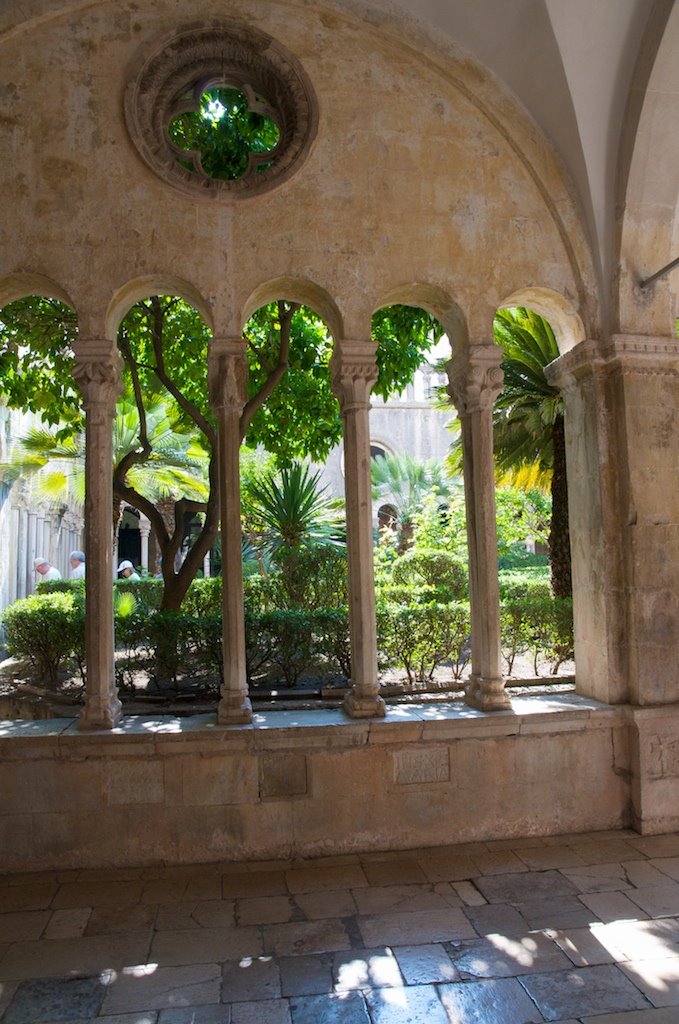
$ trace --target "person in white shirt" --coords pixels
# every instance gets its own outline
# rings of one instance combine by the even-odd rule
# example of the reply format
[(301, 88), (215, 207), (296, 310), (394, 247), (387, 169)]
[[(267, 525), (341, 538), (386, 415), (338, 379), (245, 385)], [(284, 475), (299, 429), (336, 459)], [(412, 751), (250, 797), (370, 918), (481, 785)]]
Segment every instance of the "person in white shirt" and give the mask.
[(54, 567), (43, 557), (37, 557), (34, 561), (34, 569), (44, 580), (49, 581), (58, 580), (62, 578), (60, 572)]
[(122, 575), (123, 579), (131, 582), (140, 581), (140, 576), (135, 570), (132, 562), (128, 560), (123, 560), (118, 567), (118, 573)]
[(84, 551), (76, 550), (71, 552), (70, 557), (71, 572), (69, 577), (72, 579), (85, 579), (85, 556)]

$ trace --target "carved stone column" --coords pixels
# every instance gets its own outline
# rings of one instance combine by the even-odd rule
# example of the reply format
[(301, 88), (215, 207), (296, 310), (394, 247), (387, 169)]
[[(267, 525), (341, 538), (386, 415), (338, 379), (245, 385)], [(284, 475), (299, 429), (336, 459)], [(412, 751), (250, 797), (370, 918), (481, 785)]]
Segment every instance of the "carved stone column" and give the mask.
[(350, 716), (356, 718), (385, 716), (385, 702), (379, 695), (373, 553), (369, 415), (369, 395), (377, 376), (374, 343), (344, 340), (336, 347), (331, 361), (332, 387), (340, 405), (344, 429), (345, 491), (348, 562), (349, 607), (352, 675), (352, 690), (345, 699), (344, 708)]
[(218, 446), (222, 552), (223, 665), (224, 679), (218, 711), (218, 721), (227, 724), (249, 723), (252, 719), (252, 706), (249, 698), (246, 672), (241, 533), (239, 458), (240, 443), (239, 422), (246, 398), (247, 367), (245, 345), (242, 338), (213, 338), (209, 356), (210, 404), (218, 420)]
[(112, 729), (120, 720), (122, 711), (115, 684), (112, 573), (113, 530), (112, 525), (113, 486), (112, 481), (112, 428), (116, 401), (121, 391), (121, 361), (117, 348), (107, 340), (81, 340), (77, 346), (74, 376), (83, 395), (86, 418), (86, 487), (85, 510), (85, 550), (87, 559), (85, 644), (86, 672), (85, 706), (79, 720), (79, 729)]
[(149, 568), (149, 539), (151, 528), (151, 524), (148, 518), (140, 513), (139, 526), (141, 549), (141, 567), (148, 572)]
[(449, 393), (458, 411), (462, 432), (466, 511), (469, 557), (472, 651), (471, 677), (466, 690), (466, 702), (471, 706), (484, 711), (502, 710), (510, 707), (501, 668), (499, 589), (497, 567), (497, 547), (492, 416), (493, 403), (502, 389), (501, 350), (493, 344), (472, 346), (459, 352), (448, 364)]

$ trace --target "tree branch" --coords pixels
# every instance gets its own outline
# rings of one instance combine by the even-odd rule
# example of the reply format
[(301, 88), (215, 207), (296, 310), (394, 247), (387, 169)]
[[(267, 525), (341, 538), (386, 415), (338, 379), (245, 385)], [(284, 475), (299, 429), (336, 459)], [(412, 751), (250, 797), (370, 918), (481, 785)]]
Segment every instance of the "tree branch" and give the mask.
[(240, 438), (243, 439), (254, 416), (270, 396), (279, 382), (284, 377), (289, 365), (289, 357), (291, 326), (293, 314), (299, 307), (299, 303), (286, 303), (280, 299), (278, 303), (278, 308), (280, 327), (280, 345), (277, 363), (268, 375), (259, 391), (246, 403), (240, 418)]

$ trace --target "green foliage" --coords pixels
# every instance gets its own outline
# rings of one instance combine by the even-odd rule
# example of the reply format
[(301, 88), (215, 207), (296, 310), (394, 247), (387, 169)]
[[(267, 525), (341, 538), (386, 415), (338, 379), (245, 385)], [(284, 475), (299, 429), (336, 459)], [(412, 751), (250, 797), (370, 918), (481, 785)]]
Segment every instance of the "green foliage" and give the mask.
[(408, 551), (394, 562), (392, 577), (395, 584), (407, 587), (414, 591), (420, 590), (423, 586), (431, 589), (439, 601), (453, 601), (464, 600), (468, 595), (468, 574), (466, 564), (445, 550), (422, 549), (418, 547)]
[(320, 472), (313, 472), (305, 465), (296, 462), (283, 469), (278, 474), (268, 473), (250, 484), (244, 512), (246, 527), (253, 545), (269, 557), (285, 552), (295, 551), (303, 547), (343, 543), (343, 523), (339, 503), (325, 497), (325, 489), (319, 485)]
[(372, 460), (371, 467), (373, 500), (386, 500), (396, 511), (396, 530), (398, 547), (404, 550), (412, 543), (416, 515), (421, 511), (425, 499), (432, 493), (436, 494), (442, 503), (451, 490), (450, 482), (446, 477), (443, 465), (436, 460), (421, 461), (406, 453), (395, 455), (389, 454)]
[(386, 399), (395, 392), (401, 392), (412, 380), (414, 373), (421, 365), (425, 356), (443, 334), (443, 329), (437, 319), (423, 309), (401, 305), (392, 305), (376, 312), (372, 319), (372, 337), (377, 343), (378, 378), (373, 388), (373, 393)]
[(74, 657), (82, 664), (84, 639), (84, 607), (79, 593), (75, 591), (71, 593), (41, 593), (16, 601), (6, 609), (1, 618), (6, 632), (6, 646), (11, 655), (29, 659), (38, 678), (56, 687), (59, 681), (59, 671), (67, 660)]
[(345, 606), (348, 601), (347, 556), (345, 547), (323, 545), (280, 549), (273, 562), (273, 570), (268, 579), (267, 603), (273, 607), (314, 611), (320, 609), (330, 610)]
[(510, 555), (517, 545), (524, 543), (529, 537), (544, 544), (548, 539), (551, 513), (551, 502), (548, 496), (536, 489), (527, 492), (514, 486), (503, 486), (496, 489), (496, 505), (498, 552), (500, 558)]
[[(232, 180), (242, 177), (248, 169), (251, 154), (271, 153), (280, 140), (280, 132), (274, 120), (249, 108), (247, 97), (237, 89), (225, 87), (214, 87), (201, 94), (199, 110), (183, 112), (170, 122), (168, 133), (171, 143), (179, 149), (186, 151), (188, 160), (178, 159), (182, 165), (193, 171), (192, 153), (199, 154), (201, 168), (209, 178)], [(258, 170), (269, 164), (259, 164)]]
[(315, 649), (309, 613), (295, 609), (266, 612), (262, 615), (259, 628), (268, 636), (269, 659), (272, 665), (282, 673), (286, 686), (293, 687), (305, 672), (312, 672), (315, 664)]
[(426, 604), (382, 604), (378, 606), (378, 643), (382, 656), (388, 664), (404, 668), (409, 682), (425, 683), (433, 678), (434, 671), (443, 662), (452, 661), (454, 678), (459, 678), (465, 659), (463, 652), (469, 633), (470, 626), (469, 605), (465, 602), (432, 603)]

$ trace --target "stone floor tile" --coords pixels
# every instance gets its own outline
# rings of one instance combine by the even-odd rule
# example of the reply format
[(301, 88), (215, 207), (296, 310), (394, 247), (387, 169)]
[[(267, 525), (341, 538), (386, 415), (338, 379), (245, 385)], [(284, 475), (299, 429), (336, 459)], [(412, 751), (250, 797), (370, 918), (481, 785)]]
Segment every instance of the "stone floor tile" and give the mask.
[(433, 853), (420, 858), (419, 864), (427, 879), (431, 882), (449, 881), (454, 882), (472, 878), (479, 872), (475, 864), (468, 855), (440, 854)]
[(147, 1011), (138, 1011), (131, 1013), (108, 1015), (101, 1017), (97, 1017), (94, 1024), (158, 1024), (159, 1020), (159, 1016), (158, 1011), (152, 1010)]
[(135, 881), (70, 883), (60, 886), (51, 903), (52, 909), (65, 909), (79, 907), (109, 906), (114, 907), (130, 906), (139, 903), (144, 883), (140, 880)]
[(157, 879), (144, 882), (143, 888), (140, 899), (143, 904), (154, 904), (175, 903), (184, 900), (188, 884), (188, 878), (179, 878)]
[(614, 1011), (641, 1009), (648, 1006), (647, 1000), (616, 965), (602, 965), (565, 971), (528, 975), (521, 978), (521, 983), (538, 1007), (547, 1021), (559, 1021), (567, 1017), (579, 1017)]
[(516, 908), (524, 918), (529, 930), (552, 928), (571, 928), (584, 927), (598, 920), (596, 914), (582, 903), (574, 896), (563, 896), (552, 899), (542, 898), (517, 904)]
[(487, 978), (516, 977), (523, 974), (568, 969), (572, 964), (553, 940), (538, 932), (513, 938), (500, 934), (490, 935), (483, 939), (449, 946), (451, 959), (462, 977)]
[(630, 899), (651, 917), (663, 917), (675, 915), (679, 915), (679, 884), (674, 883), (664, 886), (649, 886), (630, 891), (628, 895)]
[(679, 922), (670, 918), (636, 922), (617, 922), (596, 926), (592, 930), (598, 941), (608, 949), (622, 954), (620, 959), (627, 960), (656, 959), (679, 956)]
[(38, 978), (22, 982), (17, 988), (8, 1008), (3, 1017), (4, 1024), (31, 1024), (42, 1021), (88, 1021), (99, 1013), (107, 990), (98, 977), (83, 978)]
[(319, 867), (307, 867), (296, 869), (286, 872), (286, 880), (289, 889), (293, 894), (329, 890), (362, 888), (368, 885), (366, 877), (360, 864)]
[(508, 849), (516, 851), (544, 846), (546, 841), (541, 837), (526, 837), (522, 838), (513, 838), (501, 840), (493, 840), (486, 843), (487, 849), (492, 852), (496, 850), (506, 850)]
[(0, 943), (36, 939), (40, 938), (52, 915), (48, 909), (41, 911), (19, 911), (0, 914)]
[(478, 870), (473, 874), (492, 875), (505, 875), (528, 871), (528, 866), (511, 850), (504, 851), (481, 852), (474, 855), (473, 860)]
[(421, 866), (414, 860), (397, 860), (393, 861), (384, 861), (369, 863), (363, 863), (363, 871), (370, 885), (375, 886), (405, 885), (426, 882), (427, 878)]
[(439, 882), (432, 885), (433, 891), (442, 897), (447, 906), (459, 907), (464, 906), (464, 902), (457, 892), (453, 887), (454, 883), (446, 882)]
[(353, 894), (359, 914), (366, 916), (374, 914), (442, 910), (449, 906), (445, 899), (439, 894), (433, 891), (431, 884), (416, 885), (380, 886), (355, 890)]
[(486, 905), (487, 901), (485, 898), (471, 881), (465, 880), (466, 881), (452, 882), (451, 884), (454, 890), (462, 901), (465, 906), (479, 906)]
[(459, 975), (443, 945), (439, 943), (432, 943), (414, 946), (396, 947), (392, 950), (407, 985), (416, 985), (459, 981)]
[(93, 910), (88, 907), (83, 907), (53, 911), (42, 938), (49, 939), (64, 939), (81, 937), (84, 933)]
[(152, 941), (149, 959), (163, 966), (170, 966), (218, 962), (248, 956), (257, 956), (263, 953), (259, 929), (252, 927), (241, 928), (206, 928), (191, 930), (157, 932)]
[(391, 949), (382, 947), (375, 949), (364, 949), (338, 953), (334, 957), (333, 967), (334, 991), (341, 992), (403, 986), (403, 980), (396, 957)]
[(281, 995), (281, 986), (278, 964), (270, 957), (261, 956), (253, 958), (248, 957), (235, 961), (228, 961), (223, 965), (222, 984), (222, 1001), (228, 1003), (245, 1002), (259, 1000), (279, 999)]
[(548, 931), (550, 936), (577, 967), (592, 966), (614, 962), (626, 959), (621, 950), (616, 947), (610, 937), (603, 941), (604, 934), (601, 929), (596, 927)]
[(445, 941), (475, 937), (476, 933), (461, 909), (455, 908), (421, 912), (377, 915), (369, 917), (360, 917), (356, 919), (364, 942), (367, 948), (385, 945), (396, 946)]
[(336, 951), (350, 948), (350, 940), (342, 921), (335, 919), (326, 919), (321, 921), (301, 922), (263, 926), (264, 951), (268, 954), (280, 956), (295, 954), (310, 954)]
[(157, 908), (153, 906), (140, 904), (130, 907), (94, 907), (89, 917), (88, 923), (84, 935), (99, 935), (121, 933), (131, 931), (141, 931), (146, 928), (150, 929), (153, 925), (156, 914)]
[(503, 935), (512, 936), (524, 934), (526, 930), (526, 922), (519, 912), (513, 907), (507, 904), (486, 904), (482, 906), (465, 908), (465, 913), (479, 935), (485, 935), (498, 933)]
[(318, 955), (281, 957), (278, 962), (281, 980), (281, 989), (283, 997), (327, 994), (333, 992), (333, 956), (329, 954), (316, 954)]
[(0, 914), (23, 911), (47, 910), (51, 904), (58, 887), (56, 883), (48, 882), (30, 884), (10, 885), (0, 888)]
[(468, 983), (463, 983), (440, 986), (438, 991), (442, 1004), (448, 1015), (448, 1024), (531, 1024), (540, 1020), (540, 1016), (534, 1004), (516, 979), (499, 979)]
[(586, 865), (587, 861), (582, 858), (575, 850), (568, 846), (546, 846), (540, 848), (536, 848), (518, 851), (516, 856), (531, 870), (545, 870), (550, 869), (573, 868)]
[(578, 889), (562, 874), (556, 870), (548, 870), (539, 872), (527, 871), (523, 873), (497, 875), (474, 878), (474, 883), (489, 902), (518, 903), (529, 900), (536, 900), (542, 897), (549, 899), (559, 896), (568, 896), (576, 893)]
[(0, 982), (0, 1018), (11, 1001), (20, 982)]
[(108, 988), (101, 1013), (110, 1015), (129, 1012), (220, 1003), (221, 967), (215, 963), (176, 967), (157, 967), (154, 962), (133, 967), (129, 967), (118, 973)]
[[(632, 888), (633, 884), (629, 879), (622, 863), (607, 863), (591, 865), (581, 868), (568, 869), (564, 868), (562, 872), (580, 892), (595, 892), (622, 891)], [(645, 867), (647, 862), (639, 861), (640, 866)]]
[(295, 908), (290, 896), (253, 897), (236, 900), (236, 919), (239, 925), (258, 925), (276, 923), (283, 923), (291, 920), (295, 911)]
[[(187, 1007), (178, 1007), (161, 1010), (158, 1019), (158, 1024), (231, 1024), (231, 1007), (221, 1004)], [(92, 1024), (104, 1024), (99, 1019)]]
[[(601, 892), (581, 894), (580, 901), (592, 911), (594, 915), (604, 922), (644, 919), (647, 915), (638, 908), (637, 895), (638, 891), (630, 889), (627, 893), (623, 892)], [(656, 889), (652, 891), (660, 891)]]
[(279, 999), (235, 1004), (231, 1008), (231, 1024), (291, 1024), (288, 1000)]
[(622, 863), (628, 880), (637, 888), (642, 888), (655, 885), (668, 885), (668, 878), (679, 881), (679, 858), (666, 858), (650, 861), (636, 861)]
[(290, 1000), (290, 1008), (292, 1020), (292, 1024), (371, 1024), (366, 1007), (363, 995), (357, 992), (303, 997), (295, 997)]
[(148, 959), (149, 933), (126, 933), (121, 935), (94, 936), (60, 940), (43, 940), (13, 943), (0, 961), (0, 980), (23, 980), (33, 978), (73, 975), (90, 976), (109, 969), (117, 970), (131, 964), (145, 963)]
[(646, 856), (625, 840), (619, 839), (610, 839), (603, 841), (572, 843), (571, 848), (583, 861), (587, 865), (622, 862), (636, 860), (643, 861)]
[(373, 1024), (450, 1024), (448, 1016), (438, 996), (436, 989), (430, 985), (415, 986), (371, 991), (366, 993), (366, 998)]
[(671, 835), (659, 836), (639, 836), (629, 837), (626, 841), (629, 845), (649, 858), (666, 858), (679, 857), (679, 833), (675, 833)]
[(620, 964), (620, 968), (644, 994), (652, 1005), (656, 1007), (679, 1006), (679, 956), (653, 960), (649, 959), (643, 960), (634, 959)]
[[(350, 917), (357, 913), (357, 907), (351, 891), (347, 890), (297, 894), (294, 901), (299, 909), (308, 920), (314, 920), (328, 918)], [(356, 890), (361, 893), (364, 890)]]
[(587, 1017), (581, 1018), (583, 1024), (677, 1024), (677, 1015), (675, 1009), (647, 1009), (635, 1011), (600, 1015), (593, 1017)]
[[(201, 901), (195, 904), (190, 918), (203, 928), (227, 928), (235, 925), (235, 900), (225, 899), (223, 900)], [(165, 909), (161, 906), (160, 910)]]
[(222, 882), (219, 874), (212, 872), (213, 873), (198, 874), (188, 879), (185, 895), (184, 899), (188, 901), (194, 900), (205, 901), (217, 901), (221, 899), (222, 895)]
[(222, 897), (226, 899), (237, 897), (257, 897), (283, 895), (287, 894), (287, 888), (284, 870), (272, 870), (271, 871), (243, 872), (222, 875)]

